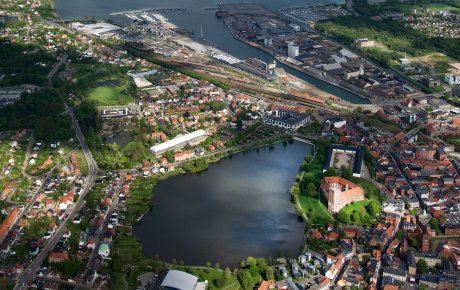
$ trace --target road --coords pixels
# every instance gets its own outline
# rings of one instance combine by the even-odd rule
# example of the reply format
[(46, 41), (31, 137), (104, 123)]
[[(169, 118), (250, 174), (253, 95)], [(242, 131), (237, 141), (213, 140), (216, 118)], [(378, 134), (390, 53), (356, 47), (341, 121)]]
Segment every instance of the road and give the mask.
[[(36, 257), (18, 278), (15, 288), (15, 290), (23, 289), (26, 284), (36, 276), (36, 272), (38, 271), (40, 266), (50, 253), (55, 247), (62, 235), (66, 227), (67, 222), (73, 219), (83, 206), (85, 202), (84, 199), (87, 194), (93, 186), (98, 173), (99, 169), (87, 145), (73, 110), (65, 103), (66, 112), (71, 116), (72, 121), (75, 132), (85, 157), (88, 164), (89, 172), (79, 197), (73, 208), (71, 208), (67, 218), (64, 219), (54, 234), (49, 240), (48, 242)], [(32, 202), (28, 205), (31, 206)]]
[(351, 12), (356, 16), (361, 16), (354, 10), (353, 5), (353, 0), (346, 0), (347, 9)]
[(32, 132), (30, 136), (28, 147), (27, 146), (25, 157), (21, 170), (22, 175), (27, 177), (30, 178), (35, 178), (26, 173), (26, 169), (28, 164), (29, 164), (29, 159), (33, 149), (35, 142), (35, 134), (32, 130)]
[(52, 82), (52, 78), (62, 64), (66, 61), (67, 61), (68, 56), (69, 55), (65, 54), (61, 56), (58, 62), (54, 64), (52, 69), (49, 73), (47, 77), (49, 84), (52, 88), (53, 85)]
[(71, 289), (86, 289), (90, 290), (93, 288), (80, 284), (76, 284), (78, 283), (68, 281), (53, 277), (37, 277), (36, 280), (42, 281), (46, 281), (55, 283), (59, 284), (63, 286), (69, 286), (73, 288)]
[(119, 198), (119, 194), (121, 193), (123, 186), (125, 182), (125, 177), (124, 175), (120, 178), (120, 182), (117, 189), (114, 194), (114, 199), (109, 209), (107, 210), (105, 219), (103, 225), (97, 230), (95, 235), (96, 239), (96, 243), (94, 249), (93, 249), (86, 265), (86, 268), (84, 272), (82, 281), (86, 282), (88, 277), (91, 273), (93, 269), (93, 265), (94, 261), (98, 254), (98, 250), (105, 233), (108, 227), (109, 222), (112, 214), (115, 210), (118, 204)]

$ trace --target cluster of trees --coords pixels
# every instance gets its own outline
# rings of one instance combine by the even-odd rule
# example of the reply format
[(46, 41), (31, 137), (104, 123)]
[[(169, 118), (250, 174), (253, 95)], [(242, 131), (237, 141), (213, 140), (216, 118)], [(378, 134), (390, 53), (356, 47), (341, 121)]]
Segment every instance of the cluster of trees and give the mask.
[(315, 251), (323, 253), (327, 253), (330, 250), (338, 247), (338, 245), (337, 241), (328, 241), (321, 239), (320, 240), (316, 239), (307, 239), (306, 244), (308, 245), (309, 249), (311, 249)]
[(244, 290), (245, 289), (252, 289), (259, 280), (261, 276), (266, 280), (274, 279), (274, 270), (272, 267), (268, 266), (264, 258), (260, 258), (256, 259), (252, 257), (249, 257), (241, 262), (240, 269), (237, 274), (237, 277)]
[(298, 131), (298, 132), (302, 134), (315, 133), (319, 133), (321, 130), (321, 123), (314, 119), (311, 122), (306, 125), (299, 128)]
[(34, 129), (37, 137), (47, 142), (55, 140), (67, 140), (73, 137), (74, 133), (69, 115), (62, 114), (64, 111), (63, 99), (57, 90), (49, 88), (44, 88), (34, 93), (23, 93), (18, 101), (13, 104), (5, 106), (0, 108), (0, 131), (11, 130), (15, 130), (25, 128)]
[[(339, 220), (343, 223), (348, 224), (367, 224), (371, 223), (373, 219), (376, 215), (380, 213), (380, 205), (375, 201), (371, 201), (365, 206), (357, 208), (350, 212), (347, 208), (348, 206), (345, 207), (340, 210), (337, 216)], [(350, 205), (352, 206), (355, 204), (353, 203)]]
[(416, 268), (418, 273), (422, 273), (422, 274), (427, 272), (428, 270), (428, 266), (427, 262), (423, 259), (419, 259), (416, 264)]
[(207, 106), (215, 113), (224, 109), (225, 109), (226, 105), (226, 103), (222, 102), (214, 101), (210, 101), (212, 102), (207, 103)]
[[(371, 18), (351, 16), (343, 16), (318, 23), (317, 28), (336, 37), (340, 41), (346, 43), (352, 43), (354, 39), (366, 37), (377, 41), (383, 44), (392, 50), (402, 52), (407, 52), (412, 55), (419, 56), (431, 51), (439, 51), (444, 52), (452, 57), (456, 58), (460, 57), (460, 39), (451, 39), (439, 37), (430, 38), (423, 33), (402, 25), (401, 23), (391, 20), (382, 20), (378, 21)], [(395, 59), (400, 57), (397, 55), (379, 55), (384, 58), (383, 63), (388, 64), (389, 58)]]
[(70, 259), (60, 263), (54, 264), (53, 267), (54, 268), (64, 274), (64, 276), (71, 278), (74, 277), (84, 269), (84, 267), (83, 263), (75, 261), (75, 260)]
[(50, 69), (50, 67), (56, 60), (44, 51), (32, 47), (2, 42), (0, 45), (0, 55), (2, 56), (0, 59), (0, 71), (5, 74), (5, 77), (2, 81), (2, 86), (8, 86), (24, 84), (32, 84), (40, 86), (43, 86), (47, 84), (47, 79), (46, 77)]
[(183, 164), (182, 167), (187, 173), (195, 173), (203, 171), (207, 169), (208, 167), (208, 163), (207, 159), (203, 157), (204, 158), (199, 158), (193, 161)]
[(460, 139), (458, 135), (457, 135), (450, 134), (445, 137), (445, 141), (449, 144), (451, 144), (455, 146), (455, 151), (460, 151)]
[[(231, 271), (229, 267), (225, 268), (223, 277), (216, 278), (212, 281), (215, 287), (219, 288), (217, 289), (222, 289), (230, 280), (232, 276), (232, 272)], [(220, 267), (214, 267), (217, 269)], [(218, 264), (215, 265), (218, 266)]]
[(234, 138), (228, 140), (226, 143), (227, 146), (233, 146), (242, 142), (243, 142), (246, 137), (254, 133), (259, 129), (261, 125), (258, 123), (255, 124), (240, 132), (236, 134)]

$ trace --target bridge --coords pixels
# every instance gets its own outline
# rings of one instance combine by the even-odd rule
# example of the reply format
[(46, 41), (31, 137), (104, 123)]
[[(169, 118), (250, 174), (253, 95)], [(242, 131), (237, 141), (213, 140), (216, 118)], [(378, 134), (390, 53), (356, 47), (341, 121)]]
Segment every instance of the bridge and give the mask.
[(314, 146), (315, 146), (315, 145), (312, 141), (308, 139), (304, 136), (296, 134), (293, 136), (293, 140), (304, 143)]

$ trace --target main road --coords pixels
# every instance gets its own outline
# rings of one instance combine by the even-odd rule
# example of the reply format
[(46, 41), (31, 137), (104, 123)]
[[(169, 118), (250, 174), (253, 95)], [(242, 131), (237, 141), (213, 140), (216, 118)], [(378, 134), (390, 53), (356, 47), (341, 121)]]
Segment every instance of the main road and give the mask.
[(73, 219), (83, 206), (85, 202), (84, 199), (86, 195), (94, 184), (96, 178), (98, 173), (99, 169), (87, 145), (73, 110), (65, 103), (66, 112), (70, 115), (76, 135), (88, 164), (89, 172), (82, 191), (75, 205), (71, 208), (69, 213), (45, 246), (36, 257), (18, 278), (15, 288), (16, 290), (23, 289), (26, 284), (36, 276), (36, 272), (38, 271), (40, 266), (49, 254), (55, 247), (62, 235), (66, 227), (67, 222)]

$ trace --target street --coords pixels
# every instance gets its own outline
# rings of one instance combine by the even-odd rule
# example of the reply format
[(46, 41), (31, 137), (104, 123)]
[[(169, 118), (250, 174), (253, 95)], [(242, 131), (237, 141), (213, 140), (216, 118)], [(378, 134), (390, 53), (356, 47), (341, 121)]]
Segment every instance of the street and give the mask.
[[(84, 198), (94, 184), (99, 169), (91, 153), (79, 126), (75, 115), (72, 109), (65, 103), (66, 112), (70, 114), (75, 132), (83, 152), (88, 164), (89, 172), (82, 190), (77, 201), (71, 211), (51, 237), (48, 242), (27, 268), (25, 270), (18, 278), (16, 285), (14, 289), (24, 289), (23, 287), (36, 276), (36, 274), (40, 266), (50, 253), (55, 247), (62, 235), (66, 227), (67, 222), (73, 219), (78, 212), (80, 211), (84, 204)], [(28, 207), (32, 206), (33, 203), (29, 203)]]

